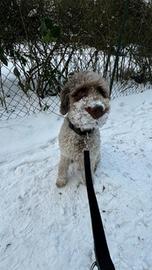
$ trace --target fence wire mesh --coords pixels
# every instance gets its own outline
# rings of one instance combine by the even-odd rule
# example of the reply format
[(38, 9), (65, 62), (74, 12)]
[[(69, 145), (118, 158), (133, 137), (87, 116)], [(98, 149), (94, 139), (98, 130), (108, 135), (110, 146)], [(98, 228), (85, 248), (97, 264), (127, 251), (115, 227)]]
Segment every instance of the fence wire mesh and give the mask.
[[(0, 95), (1, 99), (0, 110), (0, 118), (1, 120), (5, 120), (12, 119), (20, 117), (24, 117), (40, 111), (44, 111), (47, 110), (51, 112), (57, 112), (57, 111), (59, 107), (59, 98), (57, 94), (57, 96), (47, 97), (43, 99), (39, 99), (36, 94), (32, 91), (26, 94), (19, 87), (17, 78), (15, 78), (13, 71), (14, 67), (6, 67), (4, 68), (5, 72), (4, 73), (2, 72), (0, 80), (1, 80), (1, 86)], [(3, 72), (3, 67), (2, 70)]]
[[(30, 91), (26, 94), (18, 85), (18, 80), (15, 76), (13, 71), (15, 66), (11, 65), (5, 66), (1, 66), (0, 85), (0, 120), (4, 120), (13, 119), (20, 117), (25, 117), (34, 113), (41, 111), (46, 111), (55, 113), (59, 114), (59, 110), (60, 100), (59, 95), (51, 96), (47, 96), (43, 98), (39, 98), (34, 92)], [(125, 96), (137, 93), (140, 93), (148, 89), (151, 89), (151, 85), (138, 84), (132, 81), (128, 82), (114, 82), (111, 98), (113, 99), (117, 98), (121, 96)]]

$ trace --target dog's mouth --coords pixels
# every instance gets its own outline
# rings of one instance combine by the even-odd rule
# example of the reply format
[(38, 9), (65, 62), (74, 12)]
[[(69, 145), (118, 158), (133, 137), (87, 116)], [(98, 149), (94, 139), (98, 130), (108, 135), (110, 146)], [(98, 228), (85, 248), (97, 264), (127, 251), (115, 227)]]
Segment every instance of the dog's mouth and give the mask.
[(96, 107), (91, 108), (93, 107), (88, 107), (84, 109), (95, 119), (98, 119), (102, 117), (107, 111), (108, 113), (108, 109), (104, 109), (103, 106), (94, 106)]

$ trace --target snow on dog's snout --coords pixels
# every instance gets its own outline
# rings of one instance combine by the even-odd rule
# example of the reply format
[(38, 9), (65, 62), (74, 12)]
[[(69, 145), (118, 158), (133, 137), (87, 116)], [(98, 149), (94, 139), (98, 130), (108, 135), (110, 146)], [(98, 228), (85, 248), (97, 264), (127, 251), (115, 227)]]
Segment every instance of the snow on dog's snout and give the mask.
[[(69, 119), (74, 125), (82, 130), (95, 128), (100, 125), (101, 126), (104, 124), (107, 118), (108, 114), (103, 112), (106, 110), (106, 105), (105, 107), (104, 101), (98, 99), (94, 99), (94, 97), (92, 97), (88, 96), (83, 98), (79, 101), (74, 103), (72, 107), (71, 107), (68, 115)], [(95, 119), (88, 111), (87, 108), (89, 108), (93, 109), (98, 107), (102, 107), (103, 113), (102, 112), (102, 117), (96, 117), (99, 119)]]
[(92, 109), (98, 106), (100, 106), (104, 109), (102, 110), (105, 110), (105, 103), (104, 105), (103, 101), (99, 100), (89, 100), (88, 104), (86, 105), (90, 105), (88, 106), (92, 108)]

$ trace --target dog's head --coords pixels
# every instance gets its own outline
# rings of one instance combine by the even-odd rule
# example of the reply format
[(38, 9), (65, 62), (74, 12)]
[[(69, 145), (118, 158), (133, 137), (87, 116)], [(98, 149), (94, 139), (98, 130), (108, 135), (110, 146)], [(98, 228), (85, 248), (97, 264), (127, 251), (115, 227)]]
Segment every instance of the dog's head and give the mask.
[(66, 84), (64, 88), (61, 92), (61, 106), (60, 111), (64, 116), (68, 112), (68, 117), (71, 122), (78, 127), (83, 130), (96, 127), (100, 123), (102, 125), (107, 117), (110, 106), (109, 105), (109, 89), (104, 79), (100, 77), (100, 75), (94, 72), (78, 72), (71, 76)]

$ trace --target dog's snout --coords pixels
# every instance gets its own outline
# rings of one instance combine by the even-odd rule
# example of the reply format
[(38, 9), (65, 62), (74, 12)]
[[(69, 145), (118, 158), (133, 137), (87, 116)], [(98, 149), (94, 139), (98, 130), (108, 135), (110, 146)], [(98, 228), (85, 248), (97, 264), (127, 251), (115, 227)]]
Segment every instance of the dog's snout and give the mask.
[(101, 105), (97, 105), (93, 107), (89, 107), (85, 108), (88, 113), (95, 119), (98, 119), (99, 118), (104, 114), (105, 110), (103, 106)]

